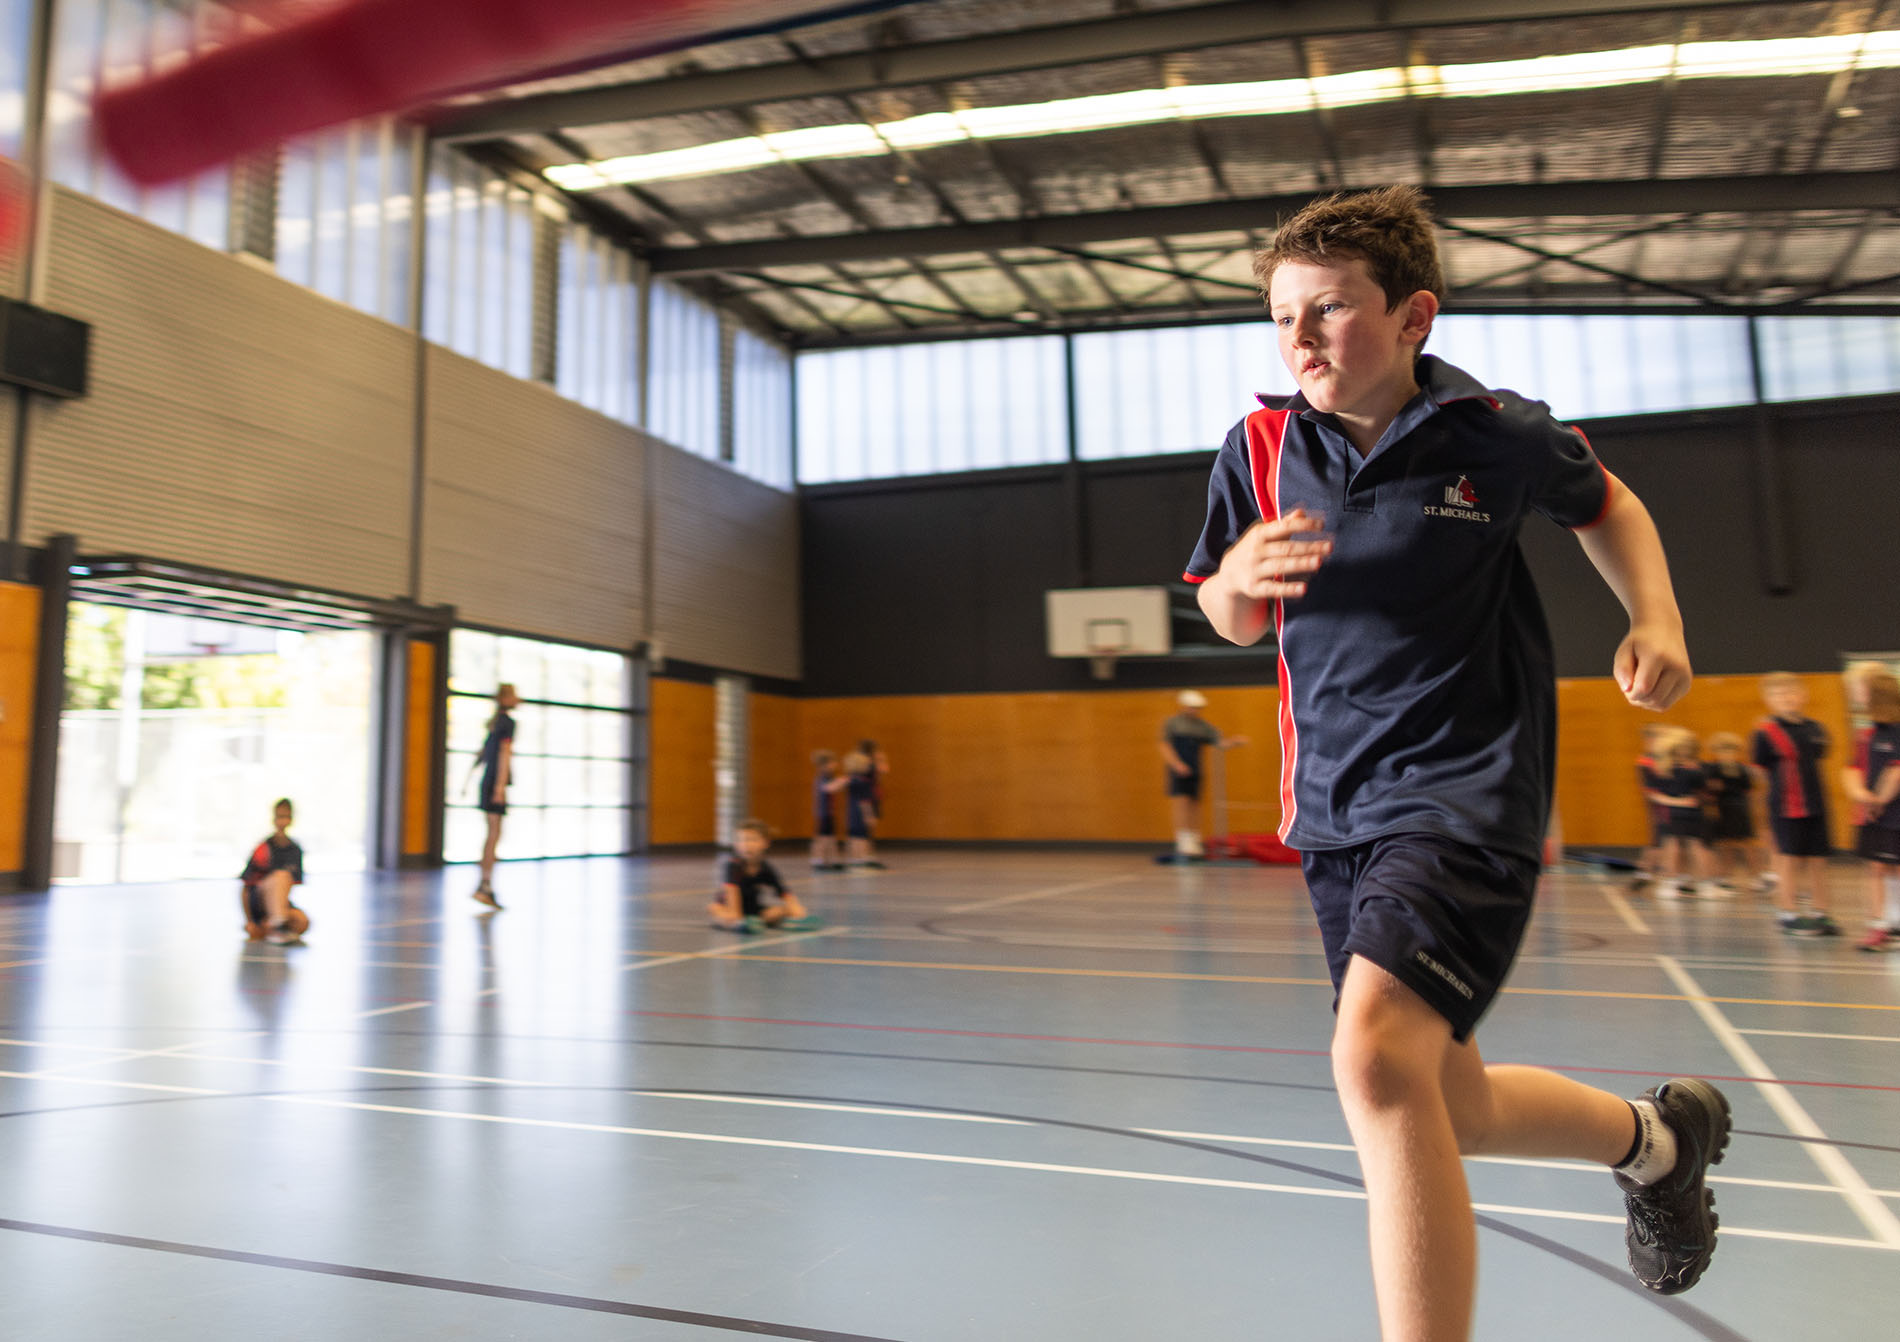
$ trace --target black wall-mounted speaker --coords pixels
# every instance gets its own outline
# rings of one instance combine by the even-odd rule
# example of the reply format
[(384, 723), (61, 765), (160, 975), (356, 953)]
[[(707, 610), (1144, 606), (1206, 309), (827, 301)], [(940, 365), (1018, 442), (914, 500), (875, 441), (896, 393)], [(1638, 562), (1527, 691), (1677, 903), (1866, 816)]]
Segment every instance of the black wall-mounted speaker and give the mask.
[(58, 397), (81, 397), (87, 393), (90, 329), (87, 323), (22, 302), (0, 297), (0, 380)]

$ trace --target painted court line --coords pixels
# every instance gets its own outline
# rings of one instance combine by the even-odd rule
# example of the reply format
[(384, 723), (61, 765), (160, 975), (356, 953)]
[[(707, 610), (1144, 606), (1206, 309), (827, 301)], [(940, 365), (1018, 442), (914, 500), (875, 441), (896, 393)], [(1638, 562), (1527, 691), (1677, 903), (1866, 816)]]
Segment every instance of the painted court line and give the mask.
[[(1140, 980), (1332, 987), (1330, 979), (1318, 978), (1215, 974), (1175, 971), (1108, 970), (1068, 967), (901, 961), (850, 957), (788, 956), (755, 954), (742, 957), (748, 961), (874, 968), (899, 968), (955, 972), (1087, 977)], [(1877, 1003), (1718, 996), (1689, 997), (1681, 994), (1606, 990), (1506, 987), (1505, 994), (1594, 999), (1679, 1002), (1702, 1001), (1725, 1004), (1900, 1012), (1900, 1003)]]
[[(263, 1097), (276, 1102), (416, 1117), (715, 1144), (1060, 1174), (1160, 1184), (1227, 1189), (1363, 1202), (1364, 1191), (1122, 1169), (873, 1147), (509, 1116), (420, 1107), (389, 1105), (306, 1096), (278, 1095)], [(1722, 1227), (1723, 1234), (1843, 1247), (1900, 1251), (1900, 1244), (1740, 1227)], [(1474, 1204), (1474, 1210), (1496, 1214), (1622, 1225), (1622, 1216), (1503, 1204)]]
[(1134, 881), (1141, 878), (1131, 874), (1077, 882), (952, 906), (942, 911), (944, 916), (962, 914), (1001, 907)]
[(1608, 886), (1599, 887), (1599, 892), (1605, 901), (1630, 928), (1637, 933), (1645, 936), (1652, 935), (1651, 929), (1635, 911), (1621, 893)]
[(76, 1076), (60, 1073), (0, 1071), (0, 1078), (51, 1081), (60, 1083), (95, 1087), (212, 1096), (226, 1095), (230, 1092), (208, 1088), (145, 1083)]
[(1793, 1134), (1813, 1140), (1802, 1143), (1812, 1160), (1836, 1187), (1878, 1242), (1888, 1248), (1900, 1250), (1900, 1218), (1880, 1199), (1839, 1149), (1829, 1143), (1825, 1133), (1714, 1003), (1717, 999), (1706, 998), (1697, 982), (1670, 957), (1659, 954), (1656, 961), (1673, 982), (1685, 992), (1688, 1001), (1745, 1073), (1756, 1080), (1757, 1089)]
[(1754, 1028), (1736, 1029), (1740, 1035), (1766, 1036), (1858, 1042), (1891, 1043), (1900, 1043), (1900, 1036), (1815, 1032)]

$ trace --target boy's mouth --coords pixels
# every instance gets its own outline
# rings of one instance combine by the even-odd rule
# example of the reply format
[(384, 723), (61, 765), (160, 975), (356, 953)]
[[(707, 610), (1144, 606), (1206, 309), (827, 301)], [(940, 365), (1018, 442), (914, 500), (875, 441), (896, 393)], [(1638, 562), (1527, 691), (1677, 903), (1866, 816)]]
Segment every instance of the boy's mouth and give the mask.
[(1302, 364), (1301, 370), (1302, 374), (1307, 374), (1329, 367), (1329, 361), (1317, 359), (1309, 359)]

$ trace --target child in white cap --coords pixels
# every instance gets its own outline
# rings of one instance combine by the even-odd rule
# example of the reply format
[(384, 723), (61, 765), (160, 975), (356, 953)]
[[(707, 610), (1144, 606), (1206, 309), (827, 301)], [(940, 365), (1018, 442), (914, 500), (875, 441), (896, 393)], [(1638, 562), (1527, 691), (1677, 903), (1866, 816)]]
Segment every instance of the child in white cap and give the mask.
[(1200, 807), (1203, 776), (1201, 763), (1203, 749), (1210, 746), (1222, 750), (1247, 743), (1244, 737), (1225, 737), (1201, 715), (1208, 701), (1198, 690), (1183, 690), (1176, 698), (1180, 710), (1163, 724), (1159, 748), (1167, 770), (1167, 794), (1170, 799), (1175, 846), (1174, 857), (1178, 863), (1204, 860)]

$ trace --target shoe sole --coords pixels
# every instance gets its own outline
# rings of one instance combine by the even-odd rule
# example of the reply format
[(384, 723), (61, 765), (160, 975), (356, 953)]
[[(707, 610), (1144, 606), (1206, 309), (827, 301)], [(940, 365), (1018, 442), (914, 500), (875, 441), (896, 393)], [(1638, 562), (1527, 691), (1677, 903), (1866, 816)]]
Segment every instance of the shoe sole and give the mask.
[(1666, 1089), (1687, 1092), (1697, 1097), (1704, 1109), (1713, 1119), (1714, 1130), (1709, 1136), (1709, 1152), (1701, 1176), (1703, 1182), (1703, 1206), (1707, 1219), (1706, 1249), (1685, 1269), (1680, 1282), (1642, 1283), (1657, 1294), (1673, 1295), (1685, 1292), (1695, 1285), (1708, 1267), (1715, 1249), (1719, 1218), (1715, 1211), (1715, 1194), (1706, 1185), (1707, 1170), (1723, 1160), (1732, 1135), (1732, 1117), (1729, 1104), (1724, 1094), (1714, 1086), (1693, 1078), (1665, 1082)]

